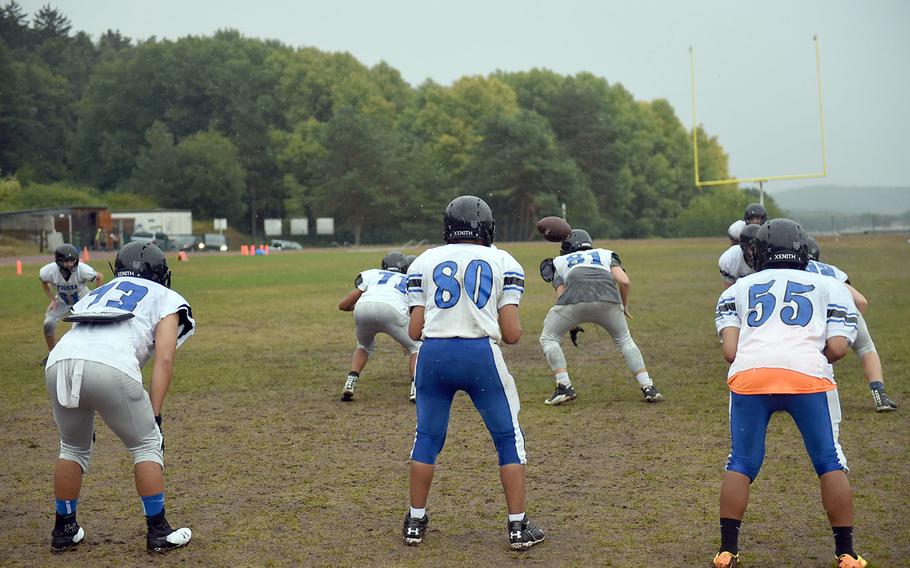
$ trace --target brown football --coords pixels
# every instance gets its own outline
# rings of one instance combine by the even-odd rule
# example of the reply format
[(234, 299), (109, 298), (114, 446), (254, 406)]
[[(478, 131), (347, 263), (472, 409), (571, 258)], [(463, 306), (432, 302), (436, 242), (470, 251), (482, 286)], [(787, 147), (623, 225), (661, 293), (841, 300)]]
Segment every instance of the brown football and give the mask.
[(554, 216), (550, 216), (540, 219), (537, 223), (537, 229), (543, 236), (547, 240), (553, 242), (562, 242), (570, 236), (572, 230), (569, 224), (562, 218)]

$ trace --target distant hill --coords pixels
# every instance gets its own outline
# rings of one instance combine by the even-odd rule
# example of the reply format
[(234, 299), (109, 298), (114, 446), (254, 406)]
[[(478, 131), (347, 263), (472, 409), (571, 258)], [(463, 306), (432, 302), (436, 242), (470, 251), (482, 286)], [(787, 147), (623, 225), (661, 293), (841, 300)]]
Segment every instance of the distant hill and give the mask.
[(810, 212), (851, 214), (856, 215), (866, 213), (895, 215), (910, 210), (910, 187), (811, 186), (776, 191), (770, 188), (767, 192), (783, 210), (794, 212)]

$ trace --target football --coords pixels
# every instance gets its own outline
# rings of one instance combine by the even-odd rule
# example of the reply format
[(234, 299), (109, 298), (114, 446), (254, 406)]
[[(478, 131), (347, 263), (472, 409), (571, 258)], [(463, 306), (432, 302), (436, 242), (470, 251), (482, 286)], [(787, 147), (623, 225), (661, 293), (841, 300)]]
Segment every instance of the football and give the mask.
[(562, 218), (554, 216), (550, 216), (540, 219), (537, 223), (537, 229), (543, 236), (547, 240), (553, 242), (562, 242), (570, 236), (572, 230), (569, 224)]

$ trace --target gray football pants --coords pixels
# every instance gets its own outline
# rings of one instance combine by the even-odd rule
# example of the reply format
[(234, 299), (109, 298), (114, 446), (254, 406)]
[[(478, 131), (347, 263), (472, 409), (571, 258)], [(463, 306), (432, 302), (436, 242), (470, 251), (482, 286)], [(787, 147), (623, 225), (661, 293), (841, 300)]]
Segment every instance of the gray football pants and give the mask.
[(409, 318), (391, 306), (381, 302), (359, 302), (355, 305), (354, 317), (358, 347), (364, 349), (370, 354), (375, 350), (375, 337), (378, 332), (386, 333), (406, 349), (409, 355), (417, 352), (420, 344), (411, 339), (408, 333)]
[[(46, 372), (46, 386), (53, 409), (53, 414), (61, 437), (59, 458), (76, 462), (87, 473), (92, 449), (94, 426), (94, 416), (96, 411), (132, 454), (134, 464), (146, 461), (155, 462), (163, 466), (162, 439), (155, 421), (149, 397), (140, 382), (112, 367), (92, 361), (64, 360), (54, 364)], [(81, 368), (82, 372), (81, 387), (76, 395), (78, 399), (78, 408), (64, 407), (58, 399), (58, 370), (59, 366), (65, 366), (68, 373)]]
[(875, 347), (862, 314), (857, 314), (858, 316), (857, 321), (858, 325), (857, 336), (851, 347), (860, 360), (865, 354), (876, 351)]
[(604, 328), (611, 336), (617, 347), (621, 352), (630, 371), (634, 372), (645, 367), (641, 352), (631, 337), (621, 304), (599, 301), (565, 305), (554, 305), (547, 314), (539, 341), (552, 371), (567, 367), (565, 356), (560, 345), (561, 339), (573, 328), (582, 323), (592, 322)]

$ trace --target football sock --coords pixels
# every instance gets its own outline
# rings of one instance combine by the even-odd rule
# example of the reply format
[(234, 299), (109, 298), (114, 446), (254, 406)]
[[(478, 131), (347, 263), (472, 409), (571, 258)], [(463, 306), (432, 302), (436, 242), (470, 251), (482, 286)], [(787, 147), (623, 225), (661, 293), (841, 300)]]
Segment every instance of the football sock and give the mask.
[(568, 373), (564, 371), (565, 372), (556, 373), (555, 377), (558, 384), (566, 386), (571, 386), (571, 382)]
[(359, 378), (359, 372), (354, 371), (350, 371), (347, 376), (351, 376)]
[(66, 515), (75, 514), (77, 508), (78, 498), (76, 499), (67, 500), (63, 499), (55, 499), (56, 513), (60, 515)]
[(847, 526), (845, 527), (832, 527), (835, 541), (835, 556), (839, 557), (844, 554), (848, 554), (855, 558), (858, 557), (853, 547), (853, 526)]
[(719, 552), (727, 551), (734, 555), (738, 554), (738, 539), (741, 520), (726, 518), (720, 518), (721, 543)]
[(522, 521), (524, 520), (526, 515), (523, 511), (522, 513), (514, 514), (509, 514), (508, 517), (509, 522)]
[(653, 386), (653, 382), (650, 377), (648, 372), (645, 371), (640, 373), (636, 374), (635, 378), (639, 384), (643, 388)]
[(164, 493), (162, 492), (157, 494), (149, 496), (141, 496), (141, 499), (145, 516), (150, 517), (157, 515), (164, 509)]
[(426, 508), (418, 508), (410, 507), (410, 514), (411, 518), (416, 519), (422, 519), (426, 514)]

